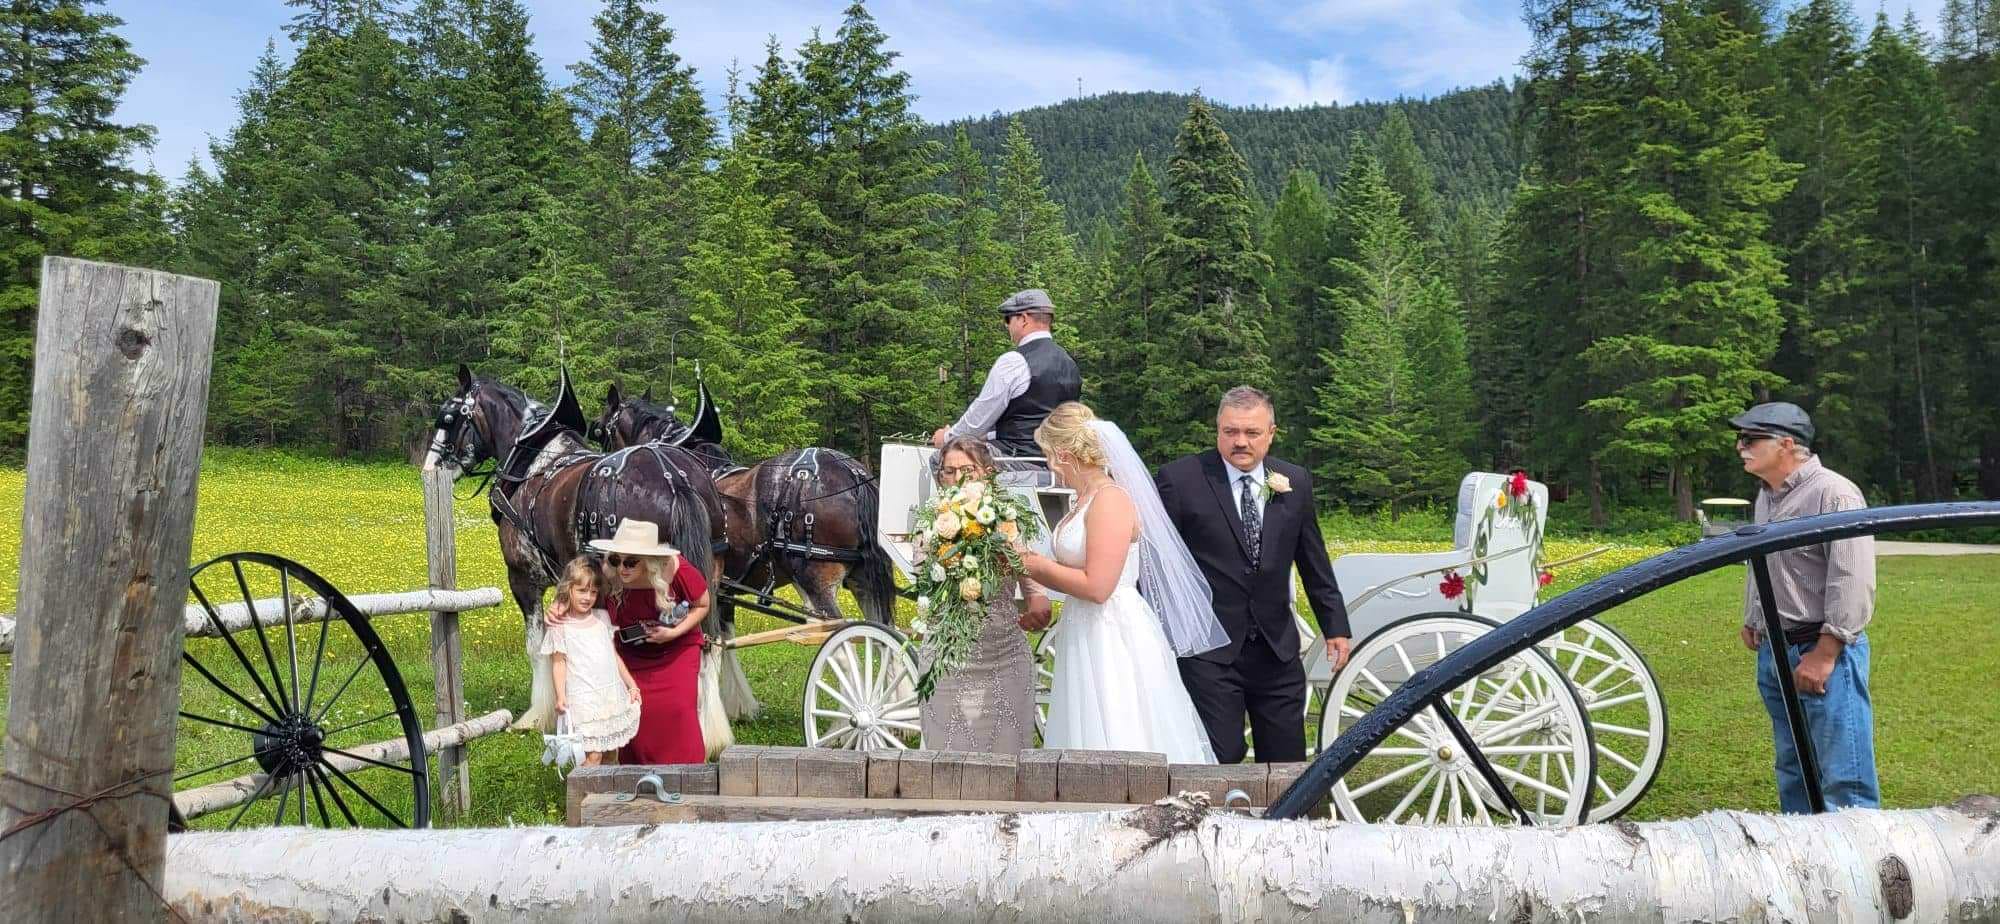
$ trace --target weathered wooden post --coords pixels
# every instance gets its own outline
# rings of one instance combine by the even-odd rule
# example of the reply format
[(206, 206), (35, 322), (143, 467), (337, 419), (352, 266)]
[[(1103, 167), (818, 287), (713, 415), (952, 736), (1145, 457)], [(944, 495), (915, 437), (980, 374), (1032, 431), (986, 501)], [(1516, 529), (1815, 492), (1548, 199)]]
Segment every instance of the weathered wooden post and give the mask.
[(167, 912), (157, 892), (163, 877), (190, 549), (219, 289), (214, 281), (67, 258), (46, 258), (42, 265), (21, 541), (17, 636), (11, 679), (4, 775), (0, 782), (0, 886), (10, 919), (58, 921), (151, 919)]
[[(439, 468), (423, 473), (428, 578), (431, 589), (456, 590), (456, 563), (453, 484), (449, 471)], [(459, 614), (455, 611), (434, 611), (431, 615), (431, 659), (435, 678), (436, 728), (448, 727), (464, 720), (464, 697), (461, 672), (461, 632)], [(438, 755), (434, 811), (443, 820), (453, 819), (470, 809), (469, 774), (466, 747), (462, 743), (444, 748)]]

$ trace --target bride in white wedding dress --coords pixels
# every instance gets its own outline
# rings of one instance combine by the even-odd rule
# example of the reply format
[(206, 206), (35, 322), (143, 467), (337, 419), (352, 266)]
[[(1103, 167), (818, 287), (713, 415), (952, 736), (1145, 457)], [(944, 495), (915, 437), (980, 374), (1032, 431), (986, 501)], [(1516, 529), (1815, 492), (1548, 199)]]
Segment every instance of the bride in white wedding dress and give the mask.
[(1222, 646), (1228, 639), (1213, 615), (1210, 590), (1162, 509), (1149, 473), (1116, 425), (1097, 419), (1087, 406), (1072, 402), (1058, 406), (1035, 433), (1053, 471), (1076, 492), (1076, 504), (1052, 534), (1053, 559), (1023, 550), (1024, 563), (1032, 580), (1068, 595), (1053, 645), (1057, 662), (1043, 743), (1046, 747), (1157, 752), (1176, 763), (1215, 763), (1205, 729), (1182, 683), (1175, 658)]

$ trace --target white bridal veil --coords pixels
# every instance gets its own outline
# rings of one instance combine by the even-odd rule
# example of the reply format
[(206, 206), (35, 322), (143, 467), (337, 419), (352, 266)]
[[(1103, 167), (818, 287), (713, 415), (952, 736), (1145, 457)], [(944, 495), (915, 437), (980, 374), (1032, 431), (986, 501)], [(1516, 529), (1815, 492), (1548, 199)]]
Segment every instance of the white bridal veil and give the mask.
[(1127, 491), (1137, 510), (1141, 525), (1139, 586), (1143, 595), (1158, 616), (1168, 639), (1178, 656), (1187, 657), (1228, 645), (1228, 637), (1213, 612), (1212, 591), (1179, 533), (1166, 514), (1150, 473), (1117, 424), (1097, 419), (1091, 423), (1106, 455), (1108, 474)]

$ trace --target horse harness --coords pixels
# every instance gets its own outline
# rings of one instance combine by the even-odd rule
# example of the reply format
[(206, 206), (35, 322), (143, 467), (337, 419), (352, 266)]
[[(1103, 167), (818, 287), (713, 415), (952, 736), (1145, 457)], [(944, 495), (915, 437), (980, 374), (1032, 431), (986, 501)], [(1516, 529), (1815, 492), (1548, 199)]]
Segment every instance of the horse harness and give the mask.
[[(860, 550), (822, 545), (815, 541), (816, 513), (803, 506), (828, 495), (817, 491), (807, 495), (808, 488), (817, 488), (822, 482), (822, 451), (818, 446), (800, 450), (782, 474), (779, 492), (766, 514), (762, 540), (751, 551), (751, 558), (743, 570), (746, 576), (768, 559), (782, 558), (793, 574), (801, 574), (806, 566), (814, 560), (856, 563), (864, 560)], [(768, 576), (761, 594), (768, 595), (775, 585), (776, 573), (774, 569)], [(746, 469), (736, 468), (717, 468), (714, 475), (717, 479)]]

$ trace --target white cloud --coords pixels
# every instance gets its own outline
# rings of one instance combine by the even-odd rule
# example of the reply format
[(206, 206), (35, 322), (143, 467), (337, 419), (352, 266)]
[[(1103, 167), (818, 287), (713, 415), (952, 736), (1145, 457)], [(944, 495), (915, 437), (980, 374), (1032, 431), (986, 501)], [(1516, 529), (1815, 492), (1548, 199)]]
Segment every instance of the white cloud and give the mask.
[(1242, 75), (1241, 86), (1220, 85), (1208, 90), (1208, 94), (1223, 102), (1257, 104), (1278, 107), (1296, 107), (1353, 102), (1356, 96), (1344, 56), (1311, 59), (1301, 67), (1287, 67), (1267, 62), (1259, 62)]

